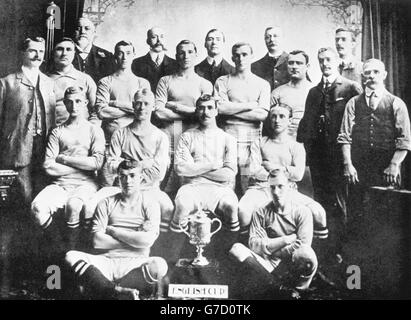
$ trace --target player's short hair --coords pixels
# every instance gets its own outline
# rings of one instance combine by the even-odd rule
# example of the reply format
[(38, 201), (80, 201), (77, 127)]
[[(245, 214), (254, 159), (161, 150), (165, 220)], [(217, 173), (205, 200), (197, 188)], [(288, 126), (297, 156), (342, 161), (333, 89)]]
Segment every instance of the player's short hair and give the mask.
[(114, 53), (116, 53), (119, 47), (122, 46), (131, 46), (133, 50), (133, 53), (135, 53), (135, 49), (133, 43), (129, 41), (122, 40), (117, 43), (116, 44), (114, 48)]
[(140, 162), (135, 160), (123, 160), (119, 165), (117, 171), (120, 172), (120, 170), (126, 170), (135, 169), (139, 169), (141, 172), (141, 167), (142, 169)]
[(341, 28), (336, 29), (335, 34), (339, 33), (340, 32), (347, 32), (351, 34), (351, 38), (352, 42), (356, 42), (356, 36), (354, 32), (348, 28), (344, 27), (339, 27)]
[(62, 40), (57, 41), (53, 49), (54, 52), (56, 50), (54, 49), (58, 46), (57, 45), (63, 42), (70, 42), (73, 46), (75, 49), (75, 43), (71, 38), (67, 37), (63, 37), (63, 38), (60, 39)]
[(146, 88), (144, 88), (136, 91), (134, 95), (134, 101), (138, 99), (140, 97), (145, 97), (149, 98), (152, 102), (154, 105), (155, 98), (153, 93), (150, 89)]
[(283, 108), (287, 110), (288, 110), (289, 114), (289, 118), (292, 118), (293, 116), (293, 111), (291, 107), (287, 104), (283, 103), (279, 103), (271, 106), (269, 112), (268, 116), (271, 120), (272, 112), (275, 108)]
[(22, 52), (26, 51), (28, 49), (30, 42), (36, 42), (45, 43), (45, 39), (41, 37), (36, 37), (32, 38), (28, 37), (29, 38), (24, 39), (21, 43), (19, 47), (19, 50)]
[(309, 62), (309, 57), (307, 53), (305, 51), (301, 50), (294, 50), (290, 52), (289, 51), (289, 55), (295, 55), (302, 54), (304, 57), (307, 65)]
[(272, 170), (269, 172), (269, 178), (277, 178), (281, 176), (284, 176), (288, 181), (289, 179), (289, 175), (285, 169), (281, 168), (277, 168)]
[(246, 42), (237, 42), (239, 43), (235, 43), (232, 47), (232, 55), (234, 55), (235, 51), (239, 48), (245, 46), (249, 47), (251, 55), (252, 53), (253, 55), (253, 50), (250, 44)]
[(86, 98), (86, 93), (83, 87), (76, 85), (68, 87), (65, 91), (64, 96), (65, 99), (68, 95), (75, 94), (80, 94), (85, 100)]
[(207, 94), (203, 94), (197, 99), (196, 104), (196, 108), (198, 108), (202, 102), (205, 102), (212, 101), (216, 108), (217, 108), (217, 102), (213, 95)]
[(216, 32), (220, 32), (221, 33), (223, 38), (223, 42), (225, 42), (225, 37), (224, 33), (221, 30), (214, 28), (210, 30), (209, 30), (206, 35), (205, 40), (206, 41), (210, 33)]
[(182, 40), (177, 44), (176, 49), (176, 51), (177, 55), (180, 47), (180, 46), (185, 45), (189, 45), (190, 43), (193, 47), (195, 52), (197, 53), (197, 49), (195, 43), (190, 40), (184, 39), (186, 40)]
[(331, 52), (336, 56), (334, 57), (339, 57), (339, 56), (337, 52), (334, 48), (330, 47), (323, 47), (318, 50), (317, 57), (322, 53), (327, 51)]

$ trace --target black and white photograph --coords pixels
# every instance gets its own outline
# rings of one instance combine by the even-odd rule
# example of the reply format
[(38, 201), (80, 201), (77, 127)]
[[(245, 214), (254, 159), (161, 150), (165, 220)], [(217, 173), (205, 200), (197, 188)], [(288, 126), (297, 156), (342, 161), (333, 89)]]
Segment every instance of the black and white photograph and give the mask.
[[(153, 300), (162, 303), (153, 307), (153, 315), (167, 316), (252, 315), (247, 302), (287, 300), (411, 300), (411, 158), (411, 133), (409, 111), (411, 104), (411, 0), (0, 0), (0, 263), (0, 300)], [(188, 306), (193, 302), (212, 303), (201, 309)]]

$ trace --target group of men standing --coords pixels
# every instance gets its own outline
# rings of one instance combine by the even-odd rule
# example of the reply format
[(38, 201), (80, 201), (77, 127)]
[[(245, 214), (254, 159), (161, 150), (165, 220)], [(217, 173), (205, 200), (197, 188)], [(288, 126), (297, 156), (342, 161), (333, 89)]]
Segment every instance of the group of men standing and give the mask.
[[(409, 116), (404, 102), (384, 89), (385, 65), (377, 59), (370, 59), (363, 64), (352, 55), (355, 36), (348, 29), (338, 29), (335, 36), (336, 48), (321, 48), (317, 54), (323, 77), (318, 85), (312, 86), (308, 76), (309, 57), (303, 50), (296, 50), (286, 53), (282, 46), (282, 30), (278, 27), (267, 27), (264, 37), (268, 52), (263, 58), (253, 63), (253, 49), (249, 43), (239, 42), (232, 46), (233, 67), (221, 55), (226, 36), (218, 29), (209, 30), (205, 38), (206, 58), (196, 66), (197, 48), (193, 41), (183, 40), (176, 46), (176, 60), (167, 56), (164, 31), (158, 26), (147, 31), (147, 42), (151, 50), (144, 56), (135, 59), (135, 48), (130, 41), (118, 41), (113, 54), (93, 44), (95, 26), (86, 18), (79, 18), (74, 38), (63, 38), (54, 45), (52, 61), (47, 64), (46, 75), (39, 70), (44, 58), (44, 40), (40, 38), (26, 39), (21, 46), (22, 69), (0, 80), (0, 168), (18, 171), (17, 188), (25, 206), (52, 241), (61, 233), (53, 218), (57, 212), (64, 212), (66, 261), (85, 285), (95, 291), (91, 296), (137, 298), (138, 294), (124, 278), (137, 278), (142, 287), (155, 283), (168, 273), (164, 259), (172, 263), (179, 257), (188, 215), (204, 208), (218, 215), (224, 223), (224, 240), (219, 249), (239, 262), (249, 272), (258, 274), (256, 281), (279, 289), (270, 273), (282, 262), (291, 264), (296, 276), (292, 286), (300, 290), (307, 289), (317, 269), (317, 258), (311, 247), (313, 234), (324, 238), (327, 234), (327, 219), (334, 224), (330, 231), (336, 235), (334, 254), (340, 254), (347, 219), (360, 210), (368, 187), (376, 184), (399, 185), (401, 164), (411, 147)], [(93, 247), (106, 251), (101, 255), (82, 254), (81, 226), (90, 234)], [(312, 185), (315, 201), (295, 191), (301, 179)], [(151, 247), (154, 254), (162, 257), (149, 257)]]

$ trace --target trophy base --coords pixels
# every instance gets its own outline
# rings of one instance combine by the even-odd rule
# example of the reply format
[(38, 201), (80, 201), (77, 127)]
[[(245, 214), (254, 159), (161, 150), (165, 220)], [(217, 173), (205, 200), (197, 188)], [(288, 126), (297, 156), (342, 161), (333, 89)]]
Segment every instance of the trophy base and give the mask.
[(176, 264), (176, 267), (191, 268), (218, 268), (219, 264), (218, 261), (217, 261), (213, 259), (206, 259), (207, 264), (198, 264), (194, 262), (198, 259), (196, 259), (182, 258), (178, 260)]

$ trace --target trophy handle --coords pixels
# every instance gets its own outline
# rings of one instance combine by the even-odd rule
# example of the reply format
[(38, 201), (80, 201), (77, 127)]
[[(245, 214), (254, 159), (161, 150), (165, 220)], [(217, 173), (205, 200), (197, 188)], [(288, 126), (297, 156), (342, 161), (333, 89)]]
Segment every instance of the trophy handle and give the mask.
[(221, 220), (217, 218), (213, 218), (211, 221), (211, 226), (214, 222), (218, 222), (219, 225), (216, 230), (210, 233), (210, 238), (217, 232), (221, 229), (222, 225), (221, 221), (219, 221)]
[(189, 228), (188, 223), (184, 229), (181, 225), (181, 221), (179, 224), (180, 229), (190, 238), (192, 236), (187, 232), (188, 226)]

